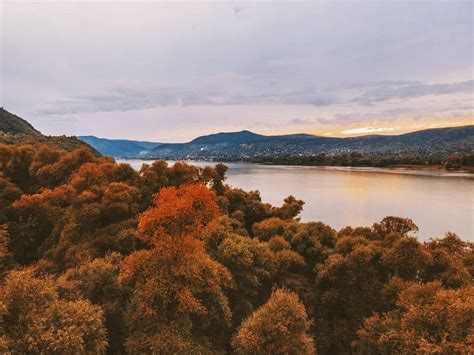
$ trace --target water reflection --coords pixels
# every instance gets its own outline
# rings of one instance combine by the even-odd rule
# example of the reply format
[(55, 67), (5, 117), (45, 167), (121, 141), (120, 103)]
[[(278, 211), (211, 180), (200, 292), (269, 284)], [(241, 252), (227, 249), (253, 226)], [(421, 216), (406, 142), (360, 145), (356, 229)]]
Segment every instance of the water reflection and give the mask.
[[(306, 202), (302, 216), (303, 221), (320, 220), (338, 229), (347, 225), (356, 226), (368, 226), (388, 215), (392, 215), (412, 218), (420, 228), (419, 238), (424, 240), (433, 237), (440, 237), (447, 231), (455, 232), (464, 239), (473, 240), (474, 176), (468, 174), (437, 171), (390, 170), (366, 168), (334, 168), (273, 166), (238, 163), (228, 163), (229, 168), (227, 182), (233, 186), (249, 190), (259, 190), (264, 201), (277, 205), (281, 204), (283, 199), (290, 194)], [(135, 160), (127, 162), (138, 169), (144, 161)], [(206, 162), (191, 162), (202, 167), (211, 164)]]

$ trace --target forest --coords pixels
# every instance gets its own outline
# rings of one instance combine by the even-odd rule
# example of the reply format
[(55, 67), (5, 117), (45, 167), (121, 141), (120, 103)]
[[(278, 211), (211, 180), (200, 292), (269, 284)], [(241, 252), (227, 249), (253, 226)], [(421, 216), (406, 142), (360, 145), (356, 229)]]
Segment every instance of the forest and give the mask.
[(303, 201), (289, 195), (278, 207), (263, 202), (258, 191), (245, 191), (225, 184), (226, 165), (200, 168), (184, 163), (169, 165), (164, 161), (150, 162), (137, 171), (108, 157), (104, 157), (84, 146), (69, 145), (65, 148), (31, 140), (0, 144), (0, 354), (225, 354), (350, 354), (432, 353), (447, 354), (474, 352), (474, 244), (449, 233), (425, 242), (416, 240), (417, 226), (408, 218), (389, 216), (371, 226), (354, 226), (336, 230), (322, 222), (302, 222), (298, 217), (304, 205)]

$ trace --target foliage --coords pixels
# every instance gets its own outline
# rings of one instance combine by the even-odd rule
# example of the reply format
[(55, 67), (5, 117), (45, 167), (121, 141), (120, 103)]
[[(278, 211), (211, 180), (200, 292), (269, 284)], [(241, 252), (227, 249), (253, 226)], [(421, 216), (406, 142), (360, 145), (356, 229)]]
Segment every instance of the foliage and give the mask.
[(279, 289), (273, 293), (268, 302), (261, 307), (242, 323), (232, 342), (233, 347), (238, 354), (314, 354), (315, 352), (313, 341), (308, 333), (310, 325), (305, 309), (295, 293), (287, 292)]
[(461, 353), (472, 353), (474, 349), (474, 287), (470, 286), (453, 290), (445, 290), (438, 281), (421, 285), (414, 283), (409, 286), (400, 293), (394, 310), (386, 313), (373, 315), (365, 320), (361, 329), (357, 331), (358, 339), (352, 344), (358, 353), (380, 353), (384, 354), (397, 353), (440, 353), (444, 354)]
[[(231, 276), (225, 268), (206, 254), (202, 237), (206, 227), (219, 214), (214, 193), (203, 185), (184, 185), (178, 189), (173, 187), (162, 189), (155, 199), (155, 206), (141, 215), (138, 228), (141, 238), (150, 245), (150, 249), (137, 251), (126, 258), (121, 268), (120, 281), (132, 289), (132, 294), (126, 315), (129, 332), (126, 343), (127, 350), (131, 353), (189, 351), (199, 343), (214, 343), (214, 346), (223, 346), (220, 342), (223, 332), (230, 322), (231, 314), (223, 289), (231, 286)], [(176, 335), (173, 343), (162, 341), (171, 334)]]
[[(61, 148), (54, 144), (43, 144), (46, 136), (24, 139), (16, 135), (9, 145), (0, 145), (0, 352), (5, 353), (221, 353), (234, 351), (241, 353), (349, 353), (472, 352), (472, 282), (474, 274), (474, 243), (462, 240), (453, 233), (421, 243), (415, 238), (419, 227), (409, 218), (389, 216), (369, 227), (345, 227), (338, 231), (321, 222), (301, 222), (298, 217), (305, 203), (289, 195), (279, 207), (264, 203), (258, 191), (249, 192), (225, 185), (225, 165), (200, 168), (181, 162), (169, 166), (164, 160), (145, 164), (137, 172), (127, 164), (118, 164), (112, 158), (100, 157), (85, 146)], [(466, 161), (461, 157), (453, 157), (450, 162)], [(351, 154), (350, 159), (365, 159), (357, 154)]]
[(7, 353), (105, 353), (107, 342), (106, 332), (103, 326), (103, 314), (100, 307), (94, 306), (87, 300), (68, 301), (59, 297), (55, 282), (51, 277), (39, 278), (34, 276), (32, 270), (25, 269), (11, 272), (0, 290), (0, 344), (2, 352)]

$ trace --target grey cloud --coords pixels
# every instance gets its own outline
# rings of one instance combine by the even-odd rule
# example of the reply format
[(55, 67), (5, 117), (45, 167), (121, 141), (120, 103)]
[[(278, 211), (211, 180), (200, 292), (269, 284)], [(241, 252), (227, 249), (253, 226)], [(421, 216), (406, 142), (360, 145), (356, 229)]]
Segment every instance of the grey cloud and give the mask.
[(170, 106), (178, 106), (182, 107), (195, 106), (253, 105), (258, 104), (277, 104), (300, 105), (326, 106), (336, 103), (336, 96), (316, 92), (294, 91), (266, 92), (266, 93), (253, 92), (246, 93), (230, 92), (224, 88), (218, 89), (203, 88), (192, 90), (185, 88), (167, 86), (158, 88), (136, 89), (119, 87), (108, 90), (106, 94), (88, 95), (78, 96), (50, 102), (37, 110), (37, 114), (52, 115), (79, 113), (140, 110), (157, 107)]
[(356, 98), (352, 101), (363, 104), (372, 104), (393, 99), (404, 99), (432, 95), (454, 94), (459, 93), (472, 92), (473, 88), (474, 80), (470, 80), (466, 81), (453, 83), (423, 84), (424, 83), (384, 83), (380, 85), (374, 85), (375, 87), (366, 91), (361, 95)]
[(47, 115), (67, 114), (87, 112), (100, 112), (142, 110), (156, 107), (177, 106), (182, 107), (203, 106), (248, 105), (270, 104), (328, 106), (349, 103), (354, 103), (369, 106), (373, 106), (381, 102), (396, 99), (414, 98), (429, 95), (438, 95), (471, 92), (474, 80), (454, 83), (425, 84), (408, 81), (391, 81), (364, 83), (354, 83), (348, 86), (355, 94), (351, 92), (352, 97), (346, 95), (347, 87), (337, 86), (323, 90), (314, 87), (283, 90), (273, 86), (273, 91), (265, 91), (262, 84), (254, 78), (247, 78), (240, 83), (241, 88), (237, 89), (228, 88), (230, 83), (226, 82), (213, 85), (192, 87), (188, 86), (173, 86), (169, 85), (138, 87), (116, 86), (103, 93), (77, 96), (47, 103), (38, 109), (37, 113)]

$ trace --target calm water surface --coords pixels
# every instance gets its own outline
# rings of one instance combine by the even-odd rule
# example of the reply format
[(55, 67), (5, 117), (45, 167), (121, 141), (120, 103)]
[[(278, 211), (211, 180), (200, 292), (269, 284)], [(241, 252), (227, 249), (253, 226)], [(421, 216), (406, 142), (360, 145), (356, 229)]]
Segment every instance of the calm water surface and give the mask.
[[(337, 229), (347, 226), (369, 226), (386, 216), (391, 215), (412, 218), (420, 229), (418, 237), (423, 240), (433, 237), (440, 237), (449, 231), (454, 232), (464, 239), (474, 241), (474, 178), (473, 174), (449, 173), (438, 171), (420, 171), (397, 169), (312, 167), (290, 166), (273, 166), (244, 163), (225, 163), (229, 167), (227, 181), (230, 185), (248, 190), (260, 190), (263, 201), (280, 206), (284, 198), (290, 194), (306, 202), (301, 216), (303, 221), (322, 221)], [(140, 168), (144, 161), (138, 160), (125, 160), (135, 168)], [(214, 164), (207, 162), (189, 162), (195, 165), (202, 166)]]

